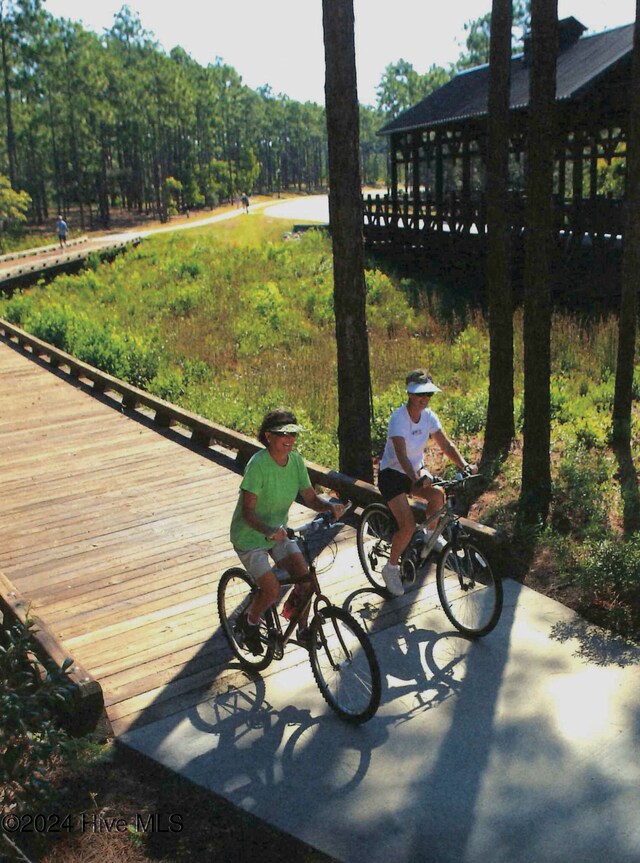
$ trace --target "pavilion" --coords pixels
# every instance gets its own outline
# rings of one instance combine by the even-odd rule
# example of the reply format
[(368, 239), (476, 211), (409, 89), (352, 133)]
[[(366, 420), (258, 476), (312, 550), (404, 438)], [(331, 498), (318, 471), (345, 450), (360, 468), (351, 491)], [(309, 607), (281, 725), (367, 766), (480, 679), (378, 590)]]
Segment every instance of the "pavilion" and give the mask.
[[(481, 251), (486, 231), (485, 179), (489, 66), (485, 65), (461, 72), (436, 91), (386, 124), (378, 133), (389, 141), (390, 193), (364, 199), (364, 233), (368, 245), (391, 245), (442, 251), (446, 249)], [(608, 192), (601, 169), (605, 164), (624, 168), (634, 24), (587, 36), (585, 26), (573, 17), (559, 21), (555, 138), (548, 143), (555, 151), (554, 202), (559, 244), (568, 253), (578, 247), (619, 249), (622, 230), (623, 197)], [(509, 174), (510, 214), (513, 236), (520, 237), (524, 228), (524, 182), (530, 74), (530, 37), (525, 37), (524, 52), (511, 58)]]

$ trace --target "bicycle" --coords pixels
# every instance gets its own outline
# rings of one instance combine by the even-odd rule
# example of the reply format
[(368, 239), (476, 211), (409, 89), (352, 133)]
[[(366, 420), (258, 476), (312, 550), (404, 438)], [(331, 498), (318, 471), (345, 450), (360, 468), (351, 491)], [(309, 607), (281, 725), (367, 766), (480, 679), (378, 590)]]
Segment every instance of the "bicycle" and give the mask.
[[(418, 525), (400, 560), (402, 581), (408, 585), (415, 583), (418, 571), (426, 565), (429, 556), (439, 545), (436, 575), (436, 586), (441, 605), (449, 621), (463, 634), (474, 637), (484, 636), (494, 629), (501, 615), (503, 603), (502, 582), (496, 578), (486, 557), (471, 540), (454, 511), (456, 493), (464, 489), (467, 483), (481, 477), (457, 474), (454, 480), (436, 479), (432, 484), (444, 490), (446, 498), (442, 507), (429, 521), (433, 528), (431, 533)], [(360, 562), (369, 581), (376, 590), (387, 593), (382, 574), (383, 567), (389, 558), (392, 537), (397, 528), (395, 518), (384, 503), (372, 503), (363, 510), (357, 533), (357, 545)]]
[[(255, 655), (245, 646), (238, 618), (248, 607), (257, 588), (248, 573), (240, 567), (229, 568), (222, 576), (218, 588), (218, 610), (223, 631), (232, 651), (243, 667), (255, 671), (265, 670), (274, 659), (282, 659), (286, 645), (290, 642), (307, 648), (314, 678), (325, 701), (342, 718), (354, 724), (364, 723), (376, 713), (381, 699), (381, 676), (376, 656), (367, 635), (355, 619), (347, 611), (332, 604), (321, 592), (316, 567), (317, 557), (343, 526), (344, 522), (330, 522), (331, 514), (323, 513), (299, 528), (287, 530), (289, 537), (297, 542), (310, 570), (303, 579), (296, 579), (283, 570), (276, 567), (275, 572), (282, 586), (309, 583), (311, 589), (293, 613), (284, 629), (276, 605), (268, 609), (260, 626), (260, 637), (265, 649), (263, 654)], [(309, 627), (309, 642), (304, 644), (292, 636), (297, 626), (312, 606), (313, 614)]]

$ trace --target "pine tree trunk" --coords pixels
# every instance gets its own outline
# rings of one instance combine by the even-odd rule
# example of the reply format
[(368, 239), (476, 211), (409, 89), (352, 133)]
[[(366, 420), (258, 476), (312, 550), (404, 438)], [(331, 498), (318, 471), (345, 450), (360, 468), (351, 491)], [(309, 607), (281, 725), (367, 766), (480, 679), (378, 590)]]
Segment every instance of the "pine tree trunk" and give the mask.
[(630, 90), (630, 108), (626, 166), (625, 227), (623, 239), (622, 289), (619, 323), (619, 337), (613, 415), (613, 425), (614, 439), (621, 443), (630, 442), (632, 397), (637, 320), (638, 294), (640, 287), (640, 0), (637, 0), (632, 72), (632, 80)]
[(355, 478), (372, 481), (370, 417), (371, 403), (368, 340), (366, 325), (366, 288), (364, 274), (363, 226), (359, 164), (359, 117), (356, 80), (353, 0), (323, 0), (323, 20), (326, 68), (325, 85), (330, 187), (329, 206), (334, 268), (334, 300), (337, 350), (339, 423), (338, 430), (340, 470)]
[(550, 451), (550, 355), (552, 257), (555, 240), (553, 233), (553, 170), (554, 164), (556, 65), (557, 51), (557, 0), (532, 0), (531, 9), (532, 35), (532, 61), (528, 121), (525, 233), (524, 370), (524, 442), (520, 509), (524, 522), (531, 524), (544, 523), (547, 518), (551, 494)]
[(489, 309), (490, 357), (488, 409), (482, 463), (487, 466), (498, 457), (507, 453), (514, 435), (513, 332), (513, 305), (510, 270), (510, 247), (507, 185), (508, 179), (510, 70), (511, 52), (512, 0), (493, 0), (491, 20), (490, 69), (488, 105), (487, 208), (487, 276)]

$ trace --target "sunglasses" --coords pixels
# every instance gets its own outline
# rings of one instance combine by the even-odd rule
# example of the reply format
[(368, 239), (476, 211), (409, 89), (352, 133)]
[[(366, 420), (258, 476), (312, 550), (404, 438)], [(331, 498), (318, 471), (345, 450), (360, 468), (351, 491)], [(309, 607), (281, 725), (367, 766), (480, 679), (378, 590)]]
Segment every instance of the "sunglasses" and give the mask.
[(275, 431), (270, 431), (269, 433), (273, 435), (284, 437), (297, 437), (297, 432)]

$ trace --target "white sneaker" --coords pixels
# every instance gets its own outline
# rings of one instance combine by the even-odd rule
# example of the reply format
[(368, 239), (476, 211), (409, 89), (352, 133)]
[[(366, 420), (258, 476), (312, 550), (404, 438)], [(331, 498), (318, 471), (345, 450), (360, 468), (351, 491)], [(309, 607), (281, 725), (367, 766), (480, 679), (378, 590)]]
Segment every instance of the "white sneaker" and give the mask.
[[(425, 559), (427, 557), (426, 550), (427, 546), (432, 542), (433, 531), (423, 527), (424, 540), (424, 544), (421, 550), (421, 559)], [(437, 539), (431, 551), (439, 554), (446, 545), (446, 541), (441, 534)]]
[(382, 570), (382, 577), (389, 592), (394, 596), (399, 596), (404, 594), (404, 587), (401, 580), (400, 573), (400, 566), (387, 563)]

